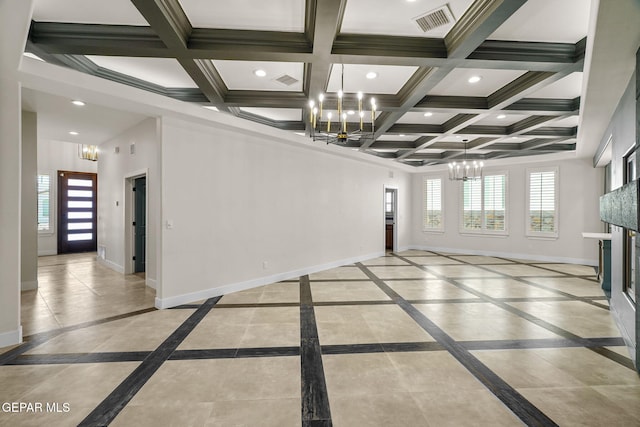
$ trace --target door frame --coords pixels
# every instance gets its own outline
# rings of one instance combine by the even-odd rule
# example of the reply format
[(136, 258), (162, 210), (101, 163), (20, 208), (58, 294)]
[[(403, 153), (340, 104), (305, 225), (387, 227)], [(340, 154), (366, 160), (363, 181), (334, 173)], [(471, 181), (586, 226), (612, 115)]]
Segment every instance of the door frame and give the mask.
[(135, 252), (135, 232), (133, 224), (133, 219), (135, 216), (135, 197), (133, 189), (137, 178), (146, 177), (147, 196), (145, 200), (145, 226), (147, 238), (145, 240), (145, 254), (149, 255), (148, 247), (149, 223), (149, 188), (150, 184), (148, 172), (147, 168), (125, 174), (124, 179), (124, 235), (124, 274), (133, 274), (135, 270), (135, 262), (133, 259)]
[(393, 246), (392, 251), (397, 253), (398, 247), (398, 194), (399, 190), (397, 186), (393, 185), (386, 185), (386, 183), (383, 187), (382, 208), (383, 218), (383, 222), (384, 226), (382, 228), (384, 239), (383, 237), (384, 249), (386, 253), (386, 197), (387, 190), (393, 190), (394, 198), (393, 202), (394, 206), (393, 225)]

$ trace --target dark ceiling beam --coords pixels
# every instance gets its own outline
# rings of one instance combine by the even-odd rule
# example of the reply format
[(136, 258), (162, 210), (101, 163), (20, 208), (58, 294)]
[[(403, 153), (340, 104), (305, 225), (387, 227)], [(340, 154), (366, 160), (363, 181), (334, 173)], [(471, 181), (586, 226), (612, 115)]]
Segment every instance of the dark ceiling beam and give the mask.
[(557, 112), (563, 114), (579, 114), (580, 98), (578, 97), (573, 99), (558, 99), (536, 98), (524, 98), (504, 108), (504, 110), (517, 111), (526, 113), (529, 112), (545, 112), (545, 114), (552, 112)]
[(222, 79), (213, 65), (209, 60), (190, 58), (187, 52), (188, 41), (193, 29), (178, 0), (131, 0), (135, 6), (167, 47), (176, 53), (175, 57), (181, 65), (202, 91), (209, 101), (221, 111), (229, 111), (228, 107), (224, 105), (224, 98), (228, 90)]
[[(62, 23), (37, 22), (33, 21), (29, 37), (30, 41), (50, 53), (59, 54), (150, 57), (171, 57), (182, 56), (198, 59), (255, 60), (286, 62), (311, 62), (313, 57), (312, 40), (307, 33), (199, 28), (192, 28), (186, 43), (186, 50), (180, 45), (176, 48), (167, 47), (151, 27), (120, 25)], [(567, 57), (557, 54), (559, 50), (568, 49), (565, 44), (500, 41), (492, 41), (490, 52), (486, 47), (481, 55), (474, 53), (468, 58), (447, 59), (444, 40), (412, 37), (378, 36), (351, 34), (338, 34), (329, 59), (331, 63), (396, 65), (406, 66), (441, 67), (446, 63), (463, 68), (509, 69), (539, 71), (560, 71), (566, 67)]]
[(396, 149), (400, 150), (405, 149), (411, 149), (415, 148), (415, 141), (397, 141), (376, 141), (369, 147), (372, 149)]
[(119, 25), (64, 23), (36, 22), (32, 21), (29, 36), (30, 42), (51, 54), (100, 55), (108, 56), (112, 55), (123, 56), (162, 57), (172, 57), (174, 52), (167, 48), (161, 39), (150, 27)]
[(188, 50), (186, 54), (193, 58), (199, 58), (233, 60), (271, 61), (284, 62), (310, 62), (313, 58), (311, 45), (304, 33), (268, 31), (257, 31), (239, 30), (194, 28), (188, 40)]
[[(454, 25), (444, 38), (444, 42), (447, 49), (447, 57), (451, 59), (465, 58), (481, 45), (485, 39), (507, 20), (514, 12), (524, 4), (527, 0), (475, 0), (467, 10)], [(454, 65), (450, 64), (436, 69), (427, 67), (420, 68), (416, 73), (418, 77), (409, 81), (403, 90), (403, 103), (400, 109), (387, 115), (379, 124), (376, 120), (376, 138), (385, 133), (391, 126), (420, 101), (443, 79), (452, 71)]]
[(475, 0), (445, 36), (444, 41), (448, 51), (448, 58), (466, 58), (473, 52), (499, 27), (524, 4), (528, 0)]
[(312, 47), (313, 59), (309, 71), (308, 84), (305, 91), (308, 96), (316, 97), (320, 93), (324, 92), (328, 81), (331, 69), (331, 64), (329, 59), (334, 41), (343, 18), (344, 12), (346, 5), (346, 0), (323, 0), (316, 2), (313, 38), (313, 49)]

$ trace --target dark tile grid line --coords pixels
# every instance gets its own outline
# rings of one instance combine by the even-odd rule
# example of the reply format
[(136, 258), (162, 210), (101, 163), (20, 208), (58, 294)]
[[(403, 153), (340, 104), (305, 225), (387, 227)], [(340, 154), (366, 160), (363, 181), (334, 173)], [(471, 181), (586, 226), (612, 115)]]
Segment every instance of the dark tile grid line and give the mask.
[(546, 426), (556, 426), (557, 424), (513, 388), (440, 328), (421, 312), (405, 300), (382, 280), (380, 279), (366, 267), (360, 264), (361, 269), (382, 290), (422, 328), (429, 334), (462, 365), (520, 419), (527, 425)]
[(300, 276), (300, 342), (301, 384), (301, 404), (302, 426), (332, 426), (332, 421), (327, 388), (322, 359), (322, 350), (320, 345), (310, 284), (308, 275)]
[(105, 318), (53, 330), (34, 334), (23, 337), (26, 341), (22, 344), (4, 353), (0, 354), (0, 366), (8, 364), (16, 358), (33, 349), (64, 333), (70, 332), (95, 326), (135, 316), (158, 310), (155, 308), (148, 308)]
[[(498, 299), (494, 298), (461, 283), (454, 279), (439, 274), (430, 270), (428, 266), (423, 266), (413, 263), (418, 267), (437, 276), (443, 280), (492, 304), (513, 314), (539, 326), (564, 338), (576, 341), (582, 346), (615, 362), (627, 368), (635, 371), (635, 367), (630, 359), (611, 350), (601, 347), (595, 347), (589, 346), (588, 341), (584, 338), (570, 332), (508, 304)], [(517, 277), (502, 275), (505, 277), (527, 284)], [(577, 296), (575, 300), (580, 300)]]
[(176, 349), (217, 303), (221, 297), (210, 298), (188, 318), (161, 344), (144, 359), (141, 364), (110, 393), (79, 425), (84, 427), (91, 426), (105, 426), (110, 424), (113, 420), (147, 382), (168, 359)]
[[(53, 354), (32, 354), (19, 356), (7, 365), (13, 366), (66, 364), (100, 363), (142, 361), (150, 355), (151, 351), (131, 351), (127, 352), (71, 353)], [(255, 347), (253, 348), (236, 348), (177, 350), (167, 359), (172, 361), (181, 360), (228, 359), (267, 357), (287, 357), (300, 355), (300, 347)], [(346, 354), (369, 353), (427, 351), (445, 351), (444, 347), (436, 342), (389, 342), (382, 343), (321, 345), (322, 354)], [(458, 341), (458, 344), (469, 350), (535, 349), (540, 348), (550, 348), (583, 347), (574, 341), (562, 338), (542, 339), (502, 340), (468, 341)], [(625, 346), (624, 340), (618, 337), (588, 339), (590, 347), (615, 346)]]
[[(491, 269), (492, 264), (475, 264), (468, 262), (464, 262), (465, 265), (470, 265), (492, 273), (496, 273), (508, 278), (530, 286), (549, 291), (550, 292), (558, 294), (574, 300), (583, 302), (609, 311), (609, 306), (595, 302), (592, 297), (581, 297), (547, 286), (535, 283), (526, 279), (529, 277), (540, 277), (538, 276), (514, 276), (498, 272)], [(589, 276), (581, 276), (558, 272), (557, 271), (535, 266), (539, 268), (556, 273), (558, 275), (550, 276), (543, 276), (546, 278), (577, 278), (584, 279)], [(514, 261), (514, 263), (521, 265), (530, 265)], [(450, 258), (448, 255), (441, 255), (445, 257)]]

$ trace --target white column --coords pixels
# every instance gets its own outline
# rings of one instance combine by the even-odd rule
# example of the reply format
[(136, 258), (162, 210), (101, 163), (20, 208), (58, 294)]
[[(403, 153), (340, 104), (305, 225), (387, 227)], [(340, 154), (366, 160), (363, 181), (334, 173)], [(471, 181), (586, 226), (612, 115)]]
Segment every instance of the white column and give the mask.
[(21, 206), (21, 291), (37, 289), (38, 240), (37, 221), (37, 116), (35, 112), (22, 111), (22, 183)]
[(21, 250), (21, 110), (20, 82), (18, 76), (18, 69), (26, 41), (33, 7), (33, 0), (0, 0), (0, 220), (0, 347), (18, 343), (22, 340), (20, 320)]

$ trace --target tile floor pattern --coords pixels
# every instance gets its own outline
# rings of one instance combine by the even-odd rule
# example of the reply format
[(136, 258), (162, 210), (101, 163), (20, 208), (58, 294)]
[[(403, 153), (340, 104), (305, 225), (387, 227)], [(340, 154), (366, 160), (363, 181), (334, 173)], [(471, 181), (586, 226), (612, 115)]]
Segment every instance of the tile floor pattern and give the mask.
[[(145, 293), (132, 286), (132, 313), (109, 313), (97, 294), (125, 299), (127, 277), (105, 274), (85, 259), (84, 276), (68, 266), (54, 268), (56, 288), (41, 299), (53, 301), (53, 320), (34, 321), (30, 340), (0, 354), (0, 402), (58, 403), (59, 412), (17, 413), (0, 412), (0, 426), (110, 425), (119, 426), (468, 426), (556, 425), (567, 426), (640, 425), (640, 383), (591, 267), (411, 250), (298, 278), (163, 311), (136, 311), (145, 305)], [(87, 297), (91, 302), (84, 318), (64, 304), (82, 304)], [(81, 281), (93, 281), (83, 289)]]

